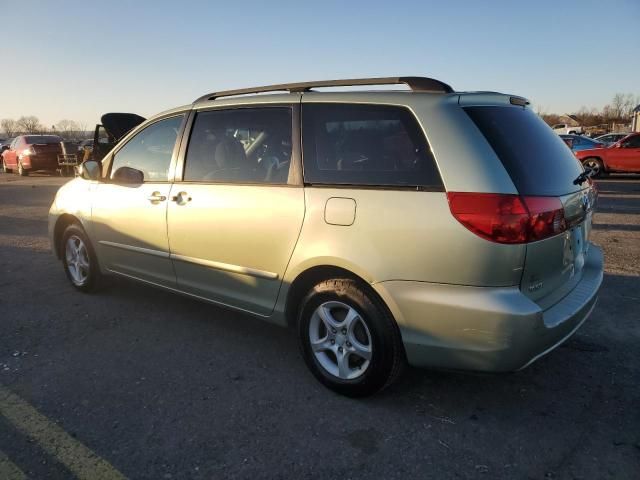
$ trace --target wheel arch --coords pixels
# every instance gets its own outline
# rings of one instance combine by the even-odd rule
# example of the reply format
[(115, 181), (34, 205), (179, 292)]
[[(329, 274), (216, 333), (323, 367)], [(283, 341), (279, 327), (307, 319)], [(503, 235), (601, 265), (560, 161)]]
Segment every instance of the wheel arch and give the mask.
[(62, 252), (62, 237), (65, 230), (69, 225), (74, 224), (78, 224), (81, 228), (85, 229), (80, 219), (72, 214), (65, 213), (59, 216), (54, 227), (53, 238), (54, 250), (57, 258), (61, 260)]
[(322, 264), (309, 267), (299, 273), (291, 282), (286, 294), (286, 299), (284, 307), (284, 315), (287, 326), (292, 327), (296, 325), (299, 304), (302, 299), (312, 287), (322, 281), (334, 278), (345, 278), (352, 279), (360, 283), (367, 292), (379, 301), (380, 305), (387, 310), (389, 314), (394, 320), (397, 327), (397, 322), (391, 310), (387, 304), (374, 288), (372, 288), (370, 283), (361, 276), (348, 269), (334, 265), (328, 264)]

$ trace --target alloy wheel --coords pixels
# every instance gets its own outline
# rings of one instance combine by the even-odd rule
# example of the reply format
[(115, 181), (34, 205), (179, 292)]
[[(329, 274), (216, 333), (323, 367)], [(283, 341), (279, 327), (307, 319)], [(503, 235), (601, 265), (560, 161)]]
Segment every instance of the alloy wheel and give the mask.
[(373, 355), (371, 334), (365, 320), (355, 309), (344, 303), (336, 301), (330, 301), (322, 304), (316, 308), (309, 323), (309, 338), (312, 351), (317, 361), (326, 372), (343, 380), (353, 380), (363, 375), (369, 366)]
[(585, 164), (591, 171), (591, 175), (594, 176), (598, 176), (600, 173), (600, 165), (598, 161), (594, 160), (590, 160), (585, 163)]
[(90, 270), (90, 264), (88, 252), (86, 246), (81, 238), (75, 235), (71, 235), (67, 240), (65, 247), (65, 256), (67, 269), (74, 284), (78, 286), (83, 286), (87, 281)]

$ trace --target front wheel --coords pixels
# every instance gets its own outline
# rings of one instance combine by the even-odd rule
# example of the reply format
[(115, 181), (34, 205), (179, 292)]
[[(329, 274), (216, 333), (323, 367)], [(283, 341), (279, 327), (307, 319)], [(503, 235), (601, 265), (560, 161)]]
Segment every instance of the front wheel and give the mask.
[(20, 162), (18, 164), (18, 174), (21, 176), (25, 177), (29, 175), (29, 174), (28, 170), (25, 170)]
[(12, 169), (8, 168), (3, 158), (2, 163), (2, 169), (4, 173), (11, 173), (12, 171)]
[(83, 292), (89, 292), (96, 289), (101, 278), (99, 267), (95, 253), (89, 240), (83, 229), (78, 224), (71, 224), (65, 229), (62, 239), (61, 250), (63, 266), (67, 277), (73, 286), (77, 289)]
[(594, 157), (590, 157), (584, 160), (583, 165), (587, 168), (589, 168), (591, 172), (590, 176), (593, 178), (602, 177), (605, 173), (603, 164), (600, 159)]
[(398, 327), (383, 303), (363, 285), (353, 279), (332, 279), (321, 282), (312, 288), (302, 301), (298, 317), (298, 334), (301, 350), (306, 363), (316, 378), (327, 387), (345, 396), (360, 397), (373, 394), (389, 385), (396, 379), (405, 363), (405, 354)]

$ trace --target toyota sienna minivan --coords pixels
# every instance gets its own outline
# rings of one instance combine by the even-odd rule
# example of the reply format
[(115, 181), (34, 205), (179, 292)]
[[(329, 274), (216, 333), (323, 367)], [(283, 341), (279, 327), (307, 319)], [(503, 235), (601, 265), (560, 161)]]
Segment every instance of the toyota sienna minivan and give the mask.
[[(404, 365), (489, 372), (521, 370), (562, 343), (581, 326), (594, 308), (603, 273), (602, 251), (589, 242), (596, 192), (586, 172), (560, 138), (531, 110), (523, 97), (491, 92), (457, 92), (444, 82), (419, 76), (298, 83), (211, 93), (190, 104), (157, 115), (133, 128), (100, 162), (85, 162), (81, 176), (61, 187), (50, 209), (49, 228), (53, 248), (73, 286), (84, 293), (94, 290), (105, 275), (120, 276), (250, 314), (296, 330), (303, 357), (312, 373), (326, 386), (348, 396), (370, 395), (393, 382)], [(350, 90), (343, 87), (405, 83), (405, 90)]]

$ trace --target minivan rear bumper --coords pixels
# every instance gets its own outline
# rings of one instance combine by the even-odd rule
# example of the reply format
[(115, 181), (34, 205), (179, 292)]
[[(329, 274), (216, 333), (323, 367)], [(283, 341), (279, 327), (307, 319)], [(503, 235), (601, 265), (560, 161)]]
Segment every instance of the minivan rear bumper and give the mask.
[(492, 372), (514, 371), (524, 368), (568, 339), (584, 322), (594, 308), (603, 276), (603, 261), (602, 250), (590, 244), (580, 282), (561, 300), (544, 310), (522, 293), (518, 287), (480, 287), (449, 285), (410, 281), (386, 281), (372, 285), (387, 303), (399, 324), (409, 363), (417, 366)]

